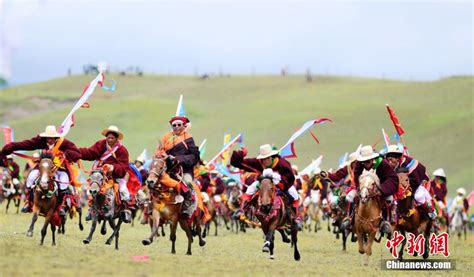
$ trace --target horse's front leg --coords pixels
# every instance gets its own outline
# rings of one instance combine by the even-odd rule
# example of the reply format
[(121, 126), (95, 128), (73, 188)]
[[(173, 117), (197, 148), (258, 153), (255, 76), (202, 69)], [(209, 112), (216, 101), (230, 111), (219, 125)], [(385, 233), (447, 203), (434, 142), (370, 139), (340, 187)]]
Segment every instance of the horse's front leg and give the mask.
[(21, 200), (19, 199), (17, 199), (16, 206), (17, 210), (16, 213), (18, 214), (19, 213), (20, 205)]
[(5, 213), (7, 214), (8, 213), (8, 209), (11, 201), (11, 199), (9, 196), (7, 203)]
[(301, 257), (299, 252), (297, 243), (298, 241), (297, 235), (298, 233), (298, 227), (297, 225), (293, 223), (292, 225), (291, 234), (291, 242), (294, 249), (294, 259), (297, 261), (299, 261)]
[(272, 240), (274, 236), (274, 230), (272, 229), (268, 229), (266, 233), (265, 231), (265, 240), (264, 244), (262, 248), (262, 252), (266, 252), (266, 253), (270, 252), (270, 248)]
[[(401, 261), (403, 260), (403, 255), (406, 243), (407, 240), (405, 238), (402, 242), (398, 255), (398, 260)], [(405, 231), (401, 231), (401, 236), (402, 234), (404, 238), (405, 236)], [(361, 238), (358, 239), (361, 240)]]
[(281, 235), (282, 237), (282, 241), (285, 243), (290, 243), (291, 241), (288, 237), (284, 231), (285, 230), (279, 229), (278, 230), (278, 231)]
[(83, 231), (84, 229), (82, 222), (82, 208), (77, 208), (77, 210), (79, 217), (79, 227), (80, 231)]
[(359, 250), (358, 250), (360, 254), (365, 254), (364, 243), (363, 235), (364, 235), (362, 231), (358, 230), (356, 232), (359, 239), (358, 238), (358, 242)]
[(36, 221), (37, 221), (38, 217), (38, 213), (39, 213), (38, 211), (34, 211), (33, 214), (32, 221), (26, 235), (29, 237), (32, 237), (33, 235), (34, 226)]
[(52, 235), (52, 246), (55, 246), (56, 244), (55, 239), (55, 235), (56, 227), (52, 222), (50, 223)]
[(115, 219), (111, 217), (104, 219), (104, 223), (107, 222), (108, 222), (112, 230), (112, 232), (111, 236), (107, 239), (106, 244), (109, 245), (111, 244), (113, 238), (114, 238), (116, 226), (115, 221)]
[(191, 249), (192, 241), (193, 243), (193, 238), (190, 226), (188, 225), (187, 220), (186, 218), (180, 218), (179, 223), (181, 227), (185, 232), (187, 236), (188, 240), (188, 248), (186, 254), (187, 255), (192, 255)]
[(172, 243), (172, 247), (171, 252), (172, 254), (176, 254), (175, 246), (176, 238), (176, 233), (178, 221), (177, 215), (175, 215), (172, 219), (170, 229), (170, 239)]
[(144, 245), (148, 245), (152, 243), (154, 239), (155, 236), (158, 236), (158, 231), (159, 227), (160, 217), (158, 210), (154, 209), (153, 208), (151, 216), (149, 217), (151, 233), (149, 238), (147, 239), (142, 240), (142, 244)]
[(108, 220), (105, 217), (102, 223), (100, 233), (101, 231), (101, 235), (106, 235), (107, 231), (107, 227), (106, 224)]
[(120, 228), (122, 223), (122, 219), (123, 218), (119, 217), (119, 220), (117, 225), (114, 231), (115, 235), (115, 250), (118, 250), (118, 246), (119, 236)]
[(204, 245), (205, 247), (206, 242), (204, 241), (202, 237), (201, 230), (200, 220), (197, 218), (195, 218), (194, 221), (196, 227), (196, 231), (198, 235), (199, 241), (199, 246), (203, 247)]
[(93, 234), (95, 231), (97, 224), (97, 216), (94, 216), (93, 219), (91, 227), (90, 232), (87, 238), (83, 240), (84, 245), (85, 244), (89, 244), (92, 239)]
[(49, 213), (46, 214), (44, 224), (41, 231), (41, 240), (40, 245), (43, 245), (45, 236), (46, 236), (48, 224), (52, 224), (51, 219), (53, 215), (54, 211), (54, 209), (51, 210), (47, 212)]

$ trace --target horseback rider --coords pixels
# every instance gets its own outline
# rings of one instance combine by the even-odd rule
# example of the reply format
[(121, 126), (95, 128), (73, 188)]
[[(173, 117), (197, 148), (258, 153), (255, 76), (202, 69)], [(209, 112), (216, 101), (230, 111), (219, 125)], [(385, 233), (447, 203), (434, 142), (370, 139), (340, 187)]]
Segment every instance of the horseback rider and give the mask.
[[(272, 179), (274, 185), (276, 185), (289, 199), (292, 210), (295, 216), (295, 223), (300, 226), (301, 222), (301, 219), (298, 213), (299, 196), (294, 186), (295, 179), (291, 164), (285, 159), (279, 156), (278, 151), (273, 149), (269, 143), (264, 145), (260, 146), (260, 154), (255, 158), (245, 158), (247, 154), (247, 149), (243, 148), (237, 151), (233, 151), (231, 158), (231, 165), (244, 170), (258, 173), (260, 177), (266, 177)], [(257, 191), (259, 186), (259, 181), (257, 180), (250, 185), (242, 196), (242, 203), (238, 214), (242, 214), (244, 209)]]
[(420, 162), (404, 154), (403, 146), (399, 145), (389, 145), (385, 154), (385, 158), (393, 169), (397, 172), (402, 171), (407, 171), (411, 190), (414, 194), (414, 198), (416, 203), (431, 220), (435, 220), (437, 216), (436, 212), (431, 202), (432, 198), (425, 186), (429, 181), (429, 177), (426, 173), (426, 167)]
[(397, 175), (388, 162), (381, 157), (373, 150), (372, 146), (368, 145), (362, 147), (354, 169), (354, 180), (356, 187), (359, 187), (359, 178), (362, 174), (364, 170), (376, 169), (374, 170), (380, 181), (380, 184), (375, 191), (375, 194), (384, 198), (389, 205), (389, 211), (382, 209), (383, 220), (381, 223), (380, 228), (381, 232), (388, 234), (391, 233), (391, 228), (388, 222), (389, 217), (392, 224), (396, 223), (396, 207), (394, 199), (394, 195), (398, 190), (399, 180)]
[[(167, 173), (169, 173), (171, 177), (177, 180), (181, 179), (185, 183), (189, 190), (183, 191), (184, 201), (184, 208), (183, 213), (190, 217), (192, 216), (193, 212), (193, 199), (192, 201), (193, 186), (192, 182), (194, 178), (194, 166), (198, 164), (200, 160), (200, 154), (199, 149), (195, 144), (193, 137), (187, 130), (189, 127), (190, 122), (188, 118), (184, 116), (173, 116), (169, 122), (172, 130), (164, 135), (161, 139), (156, 151), (164, 150), (168, 156), (167, 161)], [(181, 166), (183, 171), (181, 176), (181, 172), (177, 172), (178, 166)]]
[(21, 178), (22, 179), (20, 175), (20, 170), (19, 166), (13, 159), (13, 154), (12, 156), (11, 154), (6, 156), (6, 167), (10, 173), (10, 175), (12, 178), (13, 185), (16, 187), (18, 187), (20, 183)]
[(135, 167), (137, 168), (140, 174), (142, 181), (145, 182), (148, 177), (149, 172), (148, 171), (144, 166), (145, 162), (145, 157), (141, 155), (139, 156), (138, 156), (134, 162)]
[[(46, 127), (45, 132), (44, 132), (30, 139), (18, 142), (13, 142), (5, 145), (2, 150), (4, 155), (9, 155), (15, 151), (26, 150), (42, 150), (53, 155), (54, 160), (53, 161), (58, 170), (55, 173), (55, 179), (59, 184), (59, 197), (61, 200), (63, 195), (68, 194), (69, 190), (70, 179), (68, 174), (67, 165), (69, 163), (75, 162), (81, 158), (81, 153), (74, 143), (66, 139), (56, 131), (56, 128), (53, 124)], [(26, 213), (31, 211), (33, 204), (33, 193), (32, 188), (39, 175), (39, 170), (37, 166), (30, 172), (27, 178), (25, 194), (27, 197), (25, 205), (22, 209), (22, 212)]]
[(467, 214), (469, 208), (469, 204), (467, 199), (466, 198), (466, 190), (462, 187), (457, 189), (456, 193), (457, 193), (456, 197), (454, 198), (450, 208), (450, 215), (454, 215), (455, 210), (458, 205), (463, 207), (462, 212), (462, 219), (464, 224), (468, 221)]
[(447, 203), (446, 199), (447, 193), (447, 180), (445, 172), (443, 168), (438, 168), (440, 169), (437, 169), (433, 172), (434, 178), (431, 182), (431, 186), (432, 194), (437, 202), (442, 211), (443, 210), (445, 209)]
[[(131, 222), (130, 201), (131, 200), (129, 191), (127, 187), (127, 183), (129, 177), (127, 172), (129, 167), (129, 154), (127, 148), (120, 142), (123, 138), (123, 133), (115, 126), (112, 125), (105, 129), (101, 133), (105, 138), (98, 141), (90, 147), (83, 147), (79, 149), (83, 160), (94, 161), (92, 168), (94, 170), (98, 168), (106, 168), (118, 184), (123, 210), (123, 220), (126, 224)], [(91, 220), (91, 214), (89, 213), (86, 218), (86, 220)]]
[(345, 162), (344, 166), (339, 169), (333, 173), (329, 173), (325, 171), (321, 171), (320, 175), (322, 179), (326, 179), (332, 182), (332, 186), (338, 186), (342, 183), (343, 184), (347, 184), (346, 195), (345, 199), (348, 203), (347, 207), (346, 216), (343, 220), (341, 224), (341, 229), (346, 229), (352, 224), (353, 226), (354, 204), (354, 200), (357, 193), (356, 185), (354, 179), (354, 169), (356, 165), (359, 154), (360, 153), (354, 152), (348, 156), (348, 161)]

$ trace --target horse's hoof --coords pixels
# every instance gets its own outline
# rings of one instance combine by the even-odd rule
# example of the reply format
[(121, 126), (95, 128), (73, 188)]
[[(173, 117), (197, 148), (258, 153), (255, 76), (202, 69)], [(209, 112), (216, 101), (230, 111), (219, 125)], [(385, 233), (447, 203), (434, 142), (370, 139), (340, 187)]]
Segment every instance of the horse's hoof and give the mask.
[(28, 231), (26, 235), (28, 237), (32, 237), (33, 236), (33, 232), (32, 231)]
[(103, 235), (106, 235), (107, 234), (107, 230), (104, 228), (102, 228), (100, 232), (102, 236)]
[(274, 255), (270, 255), (269, 259), (270, 257), (270, 260), (274, 260), (275, 256), (274, 258)]
[(85, 244), (89, 244), (90, 242), (90, 240), (86, 239), (84, 239), (83, 242)]
[(290, 243), (291, 241), (292, 240), (286, 237), (285, 237), (281, 239), (283, 240), (282, 241), (285, 243)]
[(203, 247), (204, 246), (206, 245), (206, 241), (202, 240), (199, 242), (199, 246)]
[(295, 261), (299, 261), (301, 258), (299, 253), (296, 253), (294, 256)]
[(111, 240), (109, 241), (108, 239), (105, 244), (107, 245), (111, 245)]
[(365, 251), (363, 250), (359, 250), (360, 255), (361, 254), (365, 254)]
[(84, 229), (83, 225), (81, 223), (79, 226), (80, 231), (83, 231)]
[(143, 240), (142, 239), (142, 244), (145, 245), (150, 245), (151, 243), (151, 241), (147, 239)]
[(187, 252), (186, 255), (191, 256), (193, 254), (191, 252)]
[(422, 259), (427, 259), (429, 257), (429, 253), (425, 252), (422, 257), (424, 258)]

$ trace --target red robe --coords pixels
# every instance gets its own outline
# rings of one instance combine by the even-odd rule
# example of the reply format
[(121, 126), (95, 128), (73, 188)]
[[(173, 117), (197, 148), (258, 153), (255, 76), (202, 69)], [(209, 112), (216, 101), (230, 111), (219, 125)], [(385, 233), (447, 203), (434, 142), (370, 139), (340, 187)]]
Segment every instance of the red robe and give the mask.
[[(429, 177), (426, 173), (426, 168), (422, 163), (418, 162), (416, 167), (408, 174), (410, 185), (412, 192), (415, 192), (416, 190), (423, 181), (429, 181)], [(402, 168), (406, 168), (409, 163), (413, 160), (411, 157), (404, 157), (402, 162), (400, 166), (398, 167)]]
[[(260, 176), (265, 168), (264, 168), (259, 160), (255, 158), (245, 158), (243, 151), (233, 151), (231, 158), (231, 165), (249, 172), (254, 172), (259, 174)], [(272, 166), (273, 171), (279, 173), (281, 177), (281, 181), (284, 190), (288, 190), (295, 182), (295, 177), (290, 163), (286, 160), (277, 155), (274, 159), (278, 159), (278, 162)]]
[[(376, 170), (376, 174), (380, 180), (380, 185), (381, 191), (383, 196), (389, 196), (395, 194), (398, 190), (399, 180), (397, 175), (390, 165), (386, 162), (388, 161), (382, 160)], [(354, 177), (357, 188), (359, 185), (359, 178), (363, 171), (364, 167), (360, 162), (356, 162), (354, 173)]]
[[(113, 165), (114, 169), (112, 175), (115, 178), (123, 178), (128, 171), (129, 167), (129, 154), (125, 146), (121, 145), (112, 155), (105, 160), (100, 162), (100, 167), (104, 164), (108, 164)], [(106, 138), (98, 141), (93, 145), (88, 148), (80, 148), (81, 155), (83, 160), (94, 161), (99, 160), (102, 156), (108, 149), (106, 145)]]
[(432, 193), (437, 201), (440, 201), (445, 202), (445, 200), (447, 193), (447, 188), (446, 183), (442, 183), (438, 185), (433, 179), (431, 182), (431, 185)]
[[(18, 142), (13, 142), (5, 145), (2, 150), (3, 155), (8, 155), (15, 151), (22, 150), (50, 150), (46, 142), (46, 138), (40, 137), (39, 135), (30, 139)], [(66, 160), (70, 162), (75, 162), (81, 158), (81, 153), (74, 143), (66, 139), (65, 138), (59, 148), (65, 155)]]

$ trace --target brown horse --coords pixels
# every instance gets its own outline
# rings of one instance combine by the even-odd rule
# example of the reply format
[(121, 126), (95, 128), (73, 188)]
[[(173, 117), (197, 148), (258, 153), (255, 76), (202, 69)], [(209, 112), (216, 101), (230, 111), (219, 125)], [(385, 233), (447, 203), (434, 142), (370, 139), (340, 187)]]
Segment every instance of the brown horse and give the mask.
[(21, 191), (20, 184), (14, 184), (13, 179), (10, 174), (9, 170), (6, 168), (0, 167), (0, 184), (2, 196), (5, 199), (7, 199), (7, 203), (5, 213), (8, 213), (9, 206), (12, 199), (14, 204), (17, 209), (16, 213), (19, 213), (20, 200), (21, 196)]
[(358, 236), (359, 248), (359, 253), (368, 255), (366, 257), (365, 265), (368, 265), (369, 258), (372, 254), (372, 246), (377, 230), (382, 218), (382, 211), (380, 201), (376, 193), (377, 188), (380, 184), (379, 177), (375, 174), (375, 170), (372, 169), (368, 171), (365, 169), (359, 179), (359, 198), (360, 200), (358, 208), (355, 215), (355, 230)]
[[(300, 258), (300, 255), (297, 244), (297, 234), (298, 230), (297, 226), (293, 221), (287, 206), (285, 206), (284, 200), (277, 194), (275, 186), (271, 180), (267, 178), (263, 178), (260, 182), (258, 201), (256, 209), (256, 216), (260, 222), (262, 230), (265, 236), (265, 240), (262, 252), (270, 252), (270, 259), (274, 259), (274, 233), (277, 229), (282, 235), (284, 239), (287, 236), (283, 232), (290, 227), (291, 230), (291, 244), (294, 249), (294, 259), (299, 262)], [(291, 225), (288, 227), (287, 223)]]
[[(177, 225), (179, 224), (186, 234), (188, 239), (187, 255), (192, 255), (191, 248), (193, 240), (193, 235), (191, 229), (192, 222), (189, 222), (187, 216), (182, 213), (183, 196), (179, 194), (178, 188), (169, 187), (162, 183), (165, 177), (166, 179), (172, 178), (166, 173), (166, 156), (156, 156), (153, 161), (150, 168), (150, 173), (147, 180), (147, 185), (150, 191), (151, 199), (151, 205), (152, 213), (149, 219), (151, 230), (150, 238), (142, 240), (142, 245), (150, 245), (153, 241), (155, 236), (158, 236), (158, 231), (160, 220), (167, 221), (171, 221), (170, 239), (172, 242), (171, 254), (175, 254), (176, 252), (175, 248)], [(196, 232), (199, 237), (199, 245), (204, 247), (205, 243), (201, 236), (201, 229), (199, 219), (197, 216), (193, 216), (192, 220), (196, 228)]]
[[(55, 246), (55, 236), (56, 226), (59, 225), (59, 216), (56, 211), (57, 195), (58, 186), (54, 180), (55, 173), (53, 169), (54, 167), (52, 160), (48, 158), (44, 158), (40, 161), (39, 172), (39, 178), (35, 181), (34, 194), (33, 216), (31, 224), (27, 232), (27, 236), (33, 236), (34, 225), (39, 215), (45, 216), (45, 219), (43, 227), (41, 231), (41, 245), (43, 245), (44, 240), (47, 230), (48, 225), (51, 224), (52, 238), (52, 245)], [(53, 222), (53, 215), (55, 223)]]
[[(83, 244), (89, 244), (95, 231), (98, 222), (103, 221), (101, 232), (102, 236), (106, 234), (106, 222), (108, 222), (113, 231), (110, 237), (107, 239), (106, 244), (110, 245), (115, 236), (115, 249), (118, 250), (118, 245), (119, 233), (122, 222), (122, 217), (120, 216), (122, 212), (121, 206), (119, 200), (118, 186), (111, 177), (106, 175), (102, 169), (92, 171), (88, 180), (90, 186), (89, 190), (92, 196), (92, 204), (89, 208), (92, 219), (92, 223), (90, 232), (87, 238), (83, 240)], [(114, 222), (118, 217), (118, 223)]]
[[(416, 236), (421, 233), (423, 233), (425, 238), (425, 249), (429, 249), (429, 238), (433, 224), (433, 222), (422, 215), (419, 210), (414, 207), (413, 193), (411, 191), (408, 174), (406, 173), (398, 173), (399, 181), (399, 190), (397, 194), (397, 214), (399, 215), (399, 219), (396, 225), (395, 229), (399, 231), (404, 236), (408, 232)], [(402, 261), (405, 246), (407, 240), (403, 240), (399, 253), (398, 259)], [(425, 251), (422, 258), (426, 259), (429, 257), (429, 251)], [(414, 254), (417, 255), (416, 251)]]

